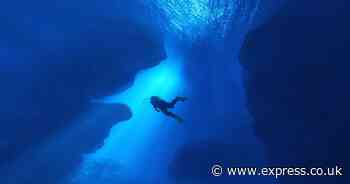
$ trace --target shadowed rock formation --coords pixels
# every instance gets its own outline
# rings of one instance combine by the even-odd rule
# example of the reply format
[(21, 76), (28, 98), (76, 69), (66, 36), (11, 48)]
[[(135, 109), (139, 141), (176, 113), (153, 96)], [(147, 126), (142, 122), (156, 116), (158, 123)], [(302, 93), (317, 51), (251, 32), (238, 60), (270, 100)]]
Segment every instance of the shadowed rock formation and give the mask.
[[(115, 10), (113, 1), (109, 1), (102, 5), (93, 1), (86, 2), (82, 1), (77, 2), (61, 1), (56, 3), (39, 0), (34, 3), (12, 1), (3, 4), (0, 9), (0, 23), (4, 26), (0, 31), (0, 82), (2, 86), (0, 93), (0, 164), (11, 161), (28, 148), (46, 140), (51, 135), (68, 126), (73, 119), (90, 108), (91, 99), (114, 93), (127, 87), (132, 82), (135, 75), (139, 70), (157, 65), (162, 60), (166, 57), (162, 41), (162, 37), (144, 23), (127, 15), (127, 9), (132, 6), (122, 4), (123, 11), (111, 15)], [(141, 9), (137, 11), (141, 17), (145, 14)]]
[(4, 184), (9, 184), (24, 183), (28, 184), (49, 183), (59, 183), (68, 175), (72, 174), (83, 159), (83, 155), (93, 151), (103, 144), (103, 140), (108, 136), (110, 128), (118, 122), (129, 119), (132, 115), (127, 106), (119, 104), (95, 104), (89, 110), (74, 120), (63, 129), (57, 131), (51, 135), (44, 141), (21, 154), (16, 160), (7, 166), (0, 167), (0, 182)]
[[(255, 120), (255, 128), (256, 132), (266, 145), (269, 153), (271, 164), (280, 164), (285, 166), (308, 167), (335, 167), (335, 165), (346, 167), (349, 155), (348, 144), (348, 136), (350, 117), (348, 111), (348, 106), (350, 102), (349, 74), (348, 70), (350, 66), (348, 61), (350, 57), (349, 52), (350, 46), (349, 5), (348, 1), (337, 0), (333, 1), (303, 1), (290, 1), (275, 15), (265, 23), (249, 33), (241, 51), (241, 63), (245, 71), (245, 83), (249, 109)], [(291, 177), (282, 179), (286, 183), (345, 183), (345, 177)]]

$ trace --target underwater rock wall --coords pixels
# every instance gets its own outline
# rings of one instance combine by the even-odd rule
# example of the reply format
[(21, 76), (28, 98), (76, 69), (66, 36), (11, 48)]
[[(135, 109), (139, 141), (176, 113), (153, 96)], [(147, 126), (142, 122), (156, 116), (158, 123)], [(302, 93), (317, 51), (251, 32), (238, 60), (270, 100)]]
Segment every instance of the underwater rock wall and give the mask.
[[(348, 105), (350, 101), (350, 89), (348, 85), (349, 77), (349, 69), (350, 27), (348, 23), (349, 13), (349, 2), (340, 0), (330, 1), (301, 1), (289, 1), (279, 12), (266, 22), (249, 33), (241, 50), (241, 64), (244, 69), (246, 94), (248, 102), (248, 108), (254, 119), (255, 130), (266, 146), (271, 164), (276, 165), (307, 167), (335, 167), (335, 165), (346, 167), (349, 163), (348, 136), (350, 118), (348, 114)], [(290, 177), (282, 179), (282, 183), (345, 183), (345, 177)]]
[(49, 183), (53, 184), (64, 183), (66, 182), (66, 177), (71, 175), (83, 160), (84, 156), (89, 153), (100, 147), (103, 143), (104, 138), (108, 135), (112, 126), (121, 121), (130, 119), (132, 115), (129, 109), (126, 105), (116, 104), (99, 104), (93, 104), (93, 108), (91, 108), (66, 124), (65, 129), (57, 130), (45, 138), (45, 140), (40, 142), (40, 144), (33, 145), (27, 150), (22, 153), (13, 161), (8, 165), (0, 168), (0, 182), (4, 184), (11, 184), (24, 183), (28, 184)]
[[(22, 2), (12, 1), (3, 4), (0, 9), (1, 13), (0, 23), (4, 26), (0, 31), (0, 82), (2, 86), (0, 93), (0, 165), (15, 159), (28, 148), (43, 142), (50, 136), (69, 126), (70, 122), (80, 114), (91, 107), (91, 100), (98, 97), (111, 94), (128, 86), (133, 80), (134, 76), (139, 70), (157, 65), (162, 60), (166, 58), (161, 36), (139, 19), (130, 18), (127, 14), (113, 12), (119, 8), (125, 11), (132, 6), (127, 3), (116, 5), (111, 1), (105, 2), (103, 5), (94, 1), (87, 2), (83, 1), (75, 2), (65, 1), (55, 2), (37, 1), (40, 7), (31, 2)], [(139, 16), (147, 19), (146, 12), (138, 10)], [(9, 11), (17, 8), (17, 12)], [(106, 126), (111, 126), (107, 122)]]

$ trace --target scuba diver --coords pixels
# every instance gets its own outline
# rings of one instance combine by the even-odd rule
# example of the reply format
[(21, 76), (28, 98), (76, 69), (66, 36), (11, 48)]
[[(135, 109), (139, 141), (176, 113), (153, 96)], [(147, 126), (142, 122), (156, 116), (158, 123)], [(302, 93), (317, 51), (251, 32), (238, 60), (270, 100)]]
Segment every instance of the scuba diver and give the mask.
[(179, 122), (183, 122), (183, 119), (179, 116), (175, 114), (174, 113), (169, 111), (168, 109), (174, 108), (177, 102), (180, 101), (184, 101), (188, 99), (185, 97), (177, 97), (170, 102), (168, 102), (164, 100), (157, 96), (153, 96), (150, 98), (150, 102), (155, 110), (158, 112), (161, 112), (167, 116), (171, 117), (178, 121)]

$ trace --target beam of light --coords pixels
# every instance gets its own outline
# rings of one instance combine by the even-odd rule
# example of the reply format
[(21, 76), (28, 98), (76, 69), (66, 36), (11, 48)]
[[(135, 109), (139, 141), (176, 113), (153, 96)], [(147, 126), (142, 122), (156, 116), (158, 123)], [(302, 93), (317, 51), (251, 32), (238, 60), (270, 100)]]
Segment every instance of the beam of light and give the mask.
[[(133, 113), (132, 118), (127, 121), (119, 123), (112, 129), (109, 136), (105, 141), (104, 146), (92, 154), (87, 155), (86, 163), (88, 164), (88, 160), (108, 160), (108, 162), (114, 162), (122, 167), (122, 177), (139, 177), (135, 175), (146, 173), (145, 170), (155, 164), (149, 164), (142, 167), (143, 163), (151, 162), (157, 160), (159, 165), (166, 151), (169, 151), (169, 145), (175, 145), (176, 140), (169, 141), (166, 134), (181, 126), (175, 121), (164, 116), (163, 114), (155, 112), (149, 101), (149, 96), (159, 96), (164, 99), (170, 100), (176, 96), (183, 94), (184, 86), (184, 81), (182, 77), (182, 61), (168, 50), (168, 59), (162, 62), (156, 67), (142, 71), (138, 74), (132, 87), (120, 94), (108, 97), (103, 100), (106, 103), (123, 103), (128, 105)], [(181, 113), (181, 105), (178, 105), (175, 111), (177, 113)], [(162, 160), (166, 161), (170, 159), (165, 158)], [(85, 171), (89, 173), (94, 171)]]
[[(82, 176), (86, 182), (79, 183), (101, 183), (104, 179), (94, 182), (89, 179), (96, 177), (93, 172), (97, 172), (94, 166), (90, 167), (90, 163), (100, 162), (103, 168), (107, 167), (105, 173), (115, 183), (125, 183), (116, 178), (120, 177), (125, 178), (143, 178), (154, 170), (158, 171), (162, 169), (166, 170), (167, 162), (171, 160), (171, 153), (181, 141), (182, 137), (179, 124), (160, 113), (155, 112), (149, 102), (149, 97), (155, 95), (165, 99), (170, 100), (178, 95), (183, 95), (185, 84), (182, 76), (182, 59), (178, 57), (178, 54), (168, 49), (168, 59), (156, 67), (142, 71), (137, 76), (133, 86), (124, 92), (107, 98), (103, 100), (106, 103), (115, 103), (117, 102), (126, 104), (131, 108), (133, 115), (130, 120), (117, 124), (111, 131), (102, 148), (87, 156), (78, 173), (78, 181), (81, 173), (88, 173), (93, 177), (87, 177), (83, 174)], [(154, 4), (158, 8), (154, 11), (163, 11), (164, 18), (168, 21), (166, 26), (169, 32), (183, 34), (193, 39), (207, 31), (210, 32), (210, 26), (216, 23), (219, 27), (219, 31), (222, 35), (226, 30), (225, 26), (230, 26), (232, 21), (241, 21), (249, 16), (250, 8), (245, 1), (239, 0), (221, 0), (149, 0), (144, 3)], [(156, 177), (165, 175), (167, 174), (158, 172)], [(180, 106), (175, 109), (180, 112), (183, 110)], [(114, 165), (119, 165), (120, 169), (113, 169)], [(116, 175), (113, 174), (114, 170), (118, 170)], [(233, 16), (239, 17), (234, 20)], [(158, 181), (150, 183), (160, 183)]]
[(164, 29), (169, 32), (174, 33), (182, 37), (189, 38), (193, 40), (201, 36), (206, 36), (206, 34), (214, 34), (219, 37), (223, 37), (232, 29), (236, 29), (233, 24), (247, 23), (251, 12), (257, 0), (246, 1), (242, 0), (145, 0), (144, 4), (151, 4), (154, 12), (159, 12), (164, 25)]

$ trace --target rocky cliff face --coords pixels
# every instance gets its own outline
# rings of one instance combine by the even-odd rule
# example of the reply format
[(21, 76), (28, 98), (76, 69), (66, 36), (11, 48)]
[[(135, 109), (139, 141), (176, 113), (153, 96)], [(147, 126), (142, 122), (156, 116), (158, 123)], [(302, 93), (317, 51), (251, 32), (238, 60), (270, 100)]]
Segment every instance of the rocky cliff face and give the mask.
[[(325, 167), (338, 165), (346, 167), (349, 155), (348, 146), (348, 135), (350, 118), (347, 107), (350, 102), (349, 71), (350, 30), (348, 20), (350, 16), (348, 2), (340, 0), (330, 1), (288, 1), (279, 12), (260, 26), (249, 33), (241, 50), (241, 64), (245, 71), (245, 85), (249, 109), (255, 120), (255, 129), (257, 133), (267, 146), (270, 158), (272, 164), (292, 165), (308, 167), (314, 167), (321, 166)], [(301, 178), (295, 177), (283, 179), (287, 183), (343, 183), (345, 179), (341, 177), (315, 177)]]
[[(68, 126), (72, 119), (89, 108), (91, 99), (111, 94), (132, 83), (135, 74), (141, 69), (156, 65), (166, 57), (161, 37), (143, 23), (127, 16), (126, 11), (129, 7), (124, 5), (124, 16), (119, 15), (109, 16), (114, 10), (109, 2), (100, 7), (92, 3), (63, 1), (57, 4), (40, 0), (40, 8), (29, 3), (19, 7), (19, 2), (14, 2), (5, 3), (0, 9), (1, 13), (0, 23), (5, 27), (0, 30), (0, 82), (1, 86), (0, 95), (0, 164), (14, 159), (26, 149), (41, 142), (54, 133)], [(111, 123), (101, 124), (110, 127)], [(15, 14), (11, 10), (18, 9)], [(125, 111), (124, 105), (120, 110)], [(137, 12), (142, 16), (142, 11)], [(99, 140), (104, 140), (102, 135)], [(100, 8), (106, 8), (103, 12)]]

